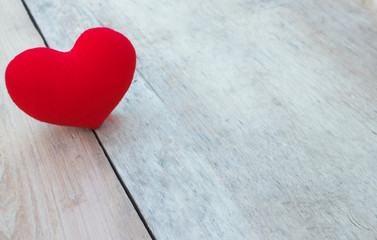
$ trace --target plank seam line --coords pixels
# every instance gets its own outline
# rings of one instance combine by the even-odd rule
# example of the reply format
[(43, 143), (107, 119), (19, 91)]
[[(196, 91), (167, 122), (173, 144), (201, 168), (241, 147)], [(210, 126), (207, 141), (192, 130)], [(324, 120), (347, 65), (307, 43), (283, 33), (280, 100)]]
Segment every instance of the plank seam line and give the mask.
[(21, 0), (22, 3), (24, 7), (27, 12), (28, 15), (34, 26), (38, 32), (42, 39), (45, 45), (45, 46), (49, 48), (49, 46), (45, 38), (40, 29), (38, 24), (37, 23), (35, 19), (31, 13), (29, 8), (25, 2), (25, 0)]
[[(134, 208), (146, 229), (152, 240), (156, 240), (156, 238), (151, 230), (148, 225), (146, 220), (142, 214), (132, 195), (127, 187), (113, 163), (102, 143), (94, 129), (90, 131), (94, 132), (93, 133), (104, 154), (108, 161), (112, 169), (125, 192), (127, 196), (131, 202)], [(22, 3), (29, 17), (37, 31), (41, 37), (43, 41), (45, 46), (49, 48), (49, 46), (45, 38), (36, 21), (29, 8), (25, 2), (25, 0), (21, 0)]]
[(131, 193), (124, 182), (116, 168), (113, 163), (101, 141), (95, 131), (96, 130), (92, 130), (97, 140), (105, 155), (109, 162), (111, 167), (122, 186), (138, 215), (147, 231), (152, 239), (152, 240), (156, 240), (156, 237), (155, 237), (146, 220), (142, 214), (138, 206)]

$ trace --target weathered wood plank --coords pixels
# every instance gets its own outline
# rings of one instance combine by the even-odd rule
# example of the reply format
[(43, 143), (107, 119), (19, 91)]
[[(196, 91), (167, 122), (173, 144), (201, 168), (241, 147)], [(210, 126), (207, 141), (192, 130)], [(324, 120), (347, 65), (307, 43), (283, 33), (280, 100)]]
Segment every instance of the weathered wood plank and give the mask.
[[(52, 126), (35, 121), (22, 112), (13, 104), (6, 91), (4, 81), (0, 81), (0, 239), (150, 239), (148, 234), (121, 186), (94, 135), (90, 130)], [(4, 72), (8, 62), (17, 54), (29, 48), (43, 46), (41, 38), (33, 25), (20, 1), (5, 0), (0, 2), (0, 75), (4, 77)]]
[(52, 47), (64, 50), (69, 49), (80, 32), (87, 28), (101, 25), (115, 28), (128, 36), (135, 45), (138, 56), (138, 63), (135, 81), (123, 102), (97, 132), (157, 238), (168, 239), (375, 239), (377, 235), (377, 178), (376, 174), (377, 138), (377, 79), (377, 23), (376, 14), (354, 1), (346, 0), (224, 1), (170, 1), (162, 3), (149, 0), (131, 1), (58, 1), (27, 1), (43, 32)]

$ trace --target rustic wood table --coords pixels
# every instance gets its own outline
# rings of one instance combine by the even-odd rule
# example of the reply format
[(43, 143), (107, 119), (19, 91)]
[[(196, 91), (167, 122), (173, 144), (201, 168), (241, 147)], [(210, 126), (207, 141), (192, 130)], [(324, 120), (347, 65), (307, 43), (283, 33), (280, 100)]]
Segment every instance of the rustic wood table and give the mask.
[(137, 68), (131, 88), (120, 104), (100, 128), (96, 130), (55, 126), (36, 121), (18, 109), (7, 94), (4, 81), (0, 82), (0, 239), (237, 239), (377, 239), (377, 13), (375, 1), (347, 0), (225, 0), (215, 1), (89, 0), (0, 0), (0, 72), (3, 77), (8, 62), (16, 55), (29, 48), (47, 46), (62, 51), (68, 51), (82, 32), (90, 27), (105, 26), (121, 32), (131, 40), (137, 52)]

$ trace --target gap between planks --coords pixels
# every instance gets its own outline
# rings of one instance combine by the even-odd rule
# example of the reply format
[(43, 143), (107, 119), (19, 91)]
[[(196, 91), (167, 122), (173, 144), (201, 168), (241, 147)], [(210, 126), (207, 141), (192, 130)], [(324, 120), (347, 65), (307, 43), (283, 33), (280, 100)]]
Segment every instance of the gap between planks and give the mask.
[[(110, 165), (117, 178), (126, 194), (129, 199), (147, 231), (150, 236), (152, 240), (156, 240), (155, 236), (148, 225), (147, 221), (146, 220), (142, 214), (140, 210), (131, 193), (124, 182), (113, 163), (107, 152), (100, 139), (95, 131), (96, 130), (91, 130), (95, 137), (104, 154)], [(38, 25), (29, 8), (25, 2), (26, 1), (22, 0), (21, 1), (29, 17), (33, 24), (43, 41), (45, 46), (49, 48), (49, 45)]]
[(142, 222), (144, 226), (148, 232), (152, 240), (156, 240), (156, 238), (148, 225), (146, 220), (142, 214), (131, 193), (124, 182), (116, 168), (113, 163), (101, 141), (98, 136), (95, 130), (92, 130), (93, 133), (105, 155), (108, 161), (118, 180), (121, 184), (127, 196), (130, 200), (133, 206)]

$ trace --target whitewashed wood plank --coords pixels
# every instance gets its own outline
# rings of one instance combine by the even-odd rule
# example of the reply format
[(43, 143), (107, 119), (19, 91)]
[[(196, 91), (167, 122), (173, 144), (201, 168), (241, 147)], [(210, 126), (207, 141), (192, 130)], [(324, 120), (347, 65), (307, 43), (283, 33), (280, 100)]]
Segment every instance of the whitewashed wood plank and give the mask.
[(377, 10), (377, 0), (360, 0), (370, 8), (373, 10)]
[[(90, 130), (52, 126), (38, 122), (20, 111), (11, 100), (7, 93), (3, 79), (0, 83), (0, 239), (150, 239), (148, 234), (112, 169), (94, 135)], [(8, 62), (17, 54), (29, 48), (43, 46), (43, 41), (33, 25), (23, 6), (21, 1), (4, 0), (0, 2), (0, 75), (4, 77), (4, 72)]]
[(27, 1), (43, 32), (52, 47), (68, 51), (79, 33), (87, 28), (101, 25), (115, 28), (128, 36), (135, 45), (138, 56), (138, 63), (135, 81), (123, 102), (97, 132), (157, 238), (167, 239), (375, 239), (377, 235), (377, 179), (376, 175), (377, 135), (377, 79), (377, 21), (375, 13), (358, 2), (345, 0), (245, 1), (177, 1), (156, 2), (148, 0), (133, 1), (53, 1)]

